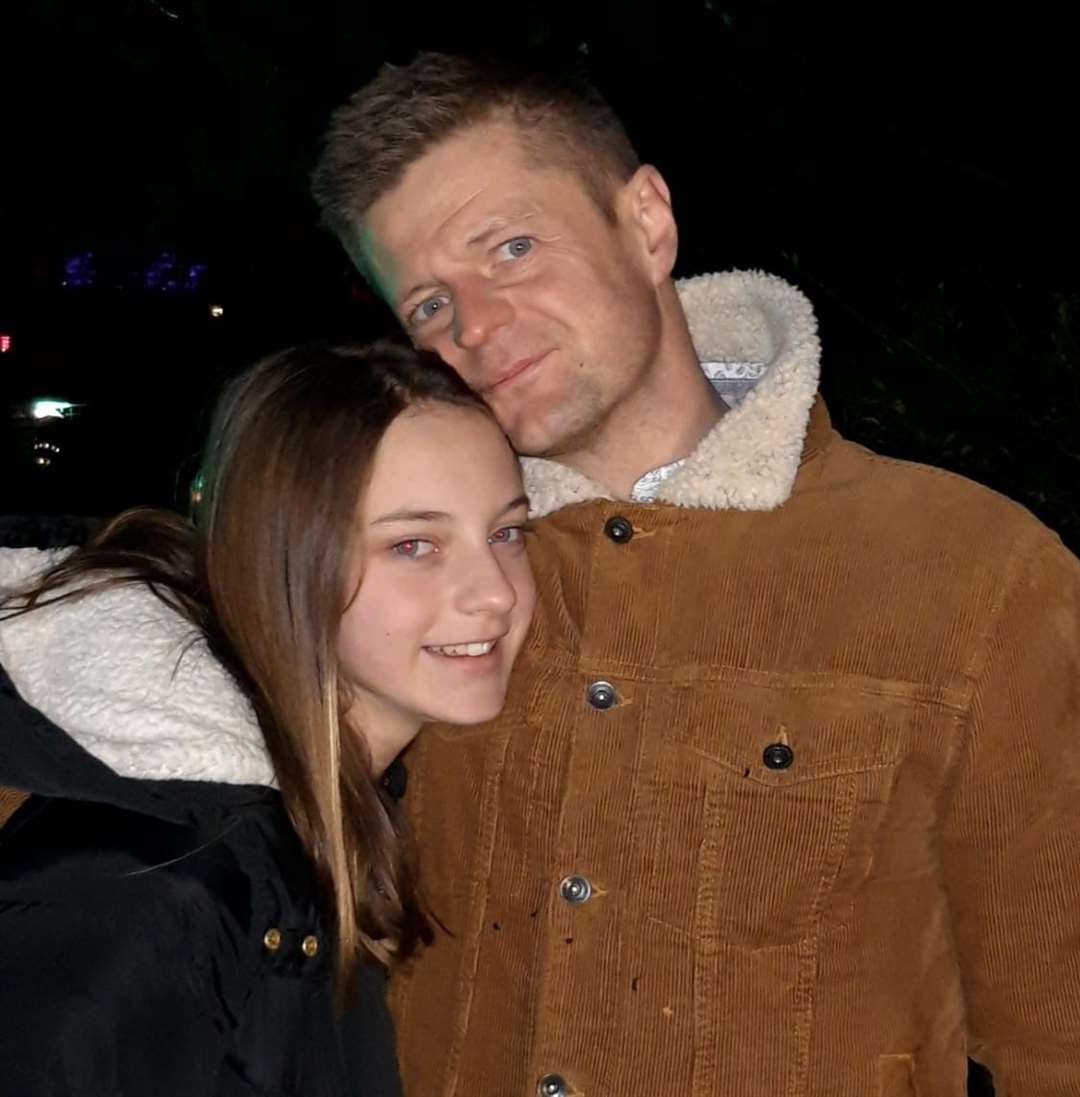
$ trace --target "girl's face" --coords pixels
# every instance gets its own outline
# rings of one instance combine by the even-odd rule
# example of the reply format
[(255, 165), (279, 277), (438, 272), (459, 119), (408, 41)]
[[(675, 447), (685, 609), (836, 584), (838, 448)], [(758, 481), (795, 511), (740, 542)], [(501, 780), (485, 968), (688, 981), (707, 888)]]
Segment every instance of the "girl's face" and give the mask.
[(407, 410), (390, 425), (376, 452), (370, 482), (360, 501), (354, 546), (348, 568), (349, 591), (360, 587), (343, 615), (338, 644), (341, 671), (356, 698), (349, 715), (369, 739), (375, 771), (380, 772), (412, 738), (423, 721), (475, 724), (495, 717), (502, 707), (513, 662), (521, 648), (532, 614), (535, 593), (522, 535), (527, 512), (517, 460), (494, 420), (479, 410), (444, 404), (430, 404)]

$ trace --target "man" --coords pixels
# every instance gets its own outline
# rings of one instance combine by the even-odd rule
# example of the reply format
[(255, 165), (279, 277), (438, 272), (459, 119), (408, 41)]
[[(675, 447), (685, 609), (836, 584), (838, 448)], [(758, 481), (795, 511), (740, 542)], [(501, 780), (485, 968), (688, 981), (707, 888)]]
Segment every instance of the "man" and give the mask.
[(1080, 565), (1018, 505), (945, 472), (880, 458), (838, 437), (816, 392), (819, 349), (813, 312), (798, 291), (765, 274), (719, 274), (672, 285), (677, 233), (663, 177), (638, 161), (618, 121), (594, 94), (458, 58), (423, 55), (407, 68), (386, 68), (335, 115), (314, 187), (327, 220), (417, 344), (434, 349), (485, 397), (523, 457), (533, 510), (540, 609), (503, 717), (483, 729), (432, 731), (410, 752), (408, 793), (428, 903), (444, 930), (393, 992), (406, 1090), (412, 1095), (614, 1095), (961, 1095), (968, 1053), (992, 1068), (999, 1096), (1080, 1094)]

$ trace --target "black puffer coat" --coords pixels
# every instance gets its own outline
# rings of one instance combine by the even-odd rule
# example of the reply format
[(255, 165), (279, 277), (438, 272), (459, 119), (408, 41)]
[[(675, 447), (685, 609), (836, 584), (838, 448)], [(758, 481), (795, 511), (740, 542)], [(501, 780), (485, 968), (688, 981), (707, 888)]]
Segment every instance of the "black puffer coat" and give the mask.
[(330, 944), (309, 870), (276, 791), (265, 787), (198, 781), (122, 778), (20, 697), (8, 675), (0, 668), (0, 783), (33, 793), (0, 830), (0, 1093), (14, 1097), (311, 1097), (389, 1097), (400, 1094), (391, 1027), (384, 1003), (385, 975), (376, 967), (362, 966), (348, 1010), (339, 1019), (333, 1009)]

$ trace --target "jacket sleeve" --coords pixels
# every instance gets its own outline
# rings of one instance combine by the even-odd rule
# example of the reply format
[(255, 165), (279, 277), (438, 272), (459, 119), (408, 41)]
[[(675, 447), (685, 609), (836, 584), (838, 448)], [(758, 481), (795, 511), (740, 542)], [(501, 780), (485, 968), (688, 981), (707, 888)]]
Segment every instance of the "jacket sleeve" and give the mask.
[(2, 835), (0, 865), (0, 1092), (30, 1097), (117, 1097), (121, 1094), (190, 1097), (215, 1093), (243, 984), (239, 937), (226, 905), (206, 874), (176, 872), (174, 866), (139, 864), (138, 845), (156, 844), (146, 832), (161, 824), (143, 819), (143, 832), (110, 842), (109, 807), (51, 801), (31, 801), (12, 822), (20, 832)]
[(966, 998), (970, 1055), (992, 1070), (997, 1097), (1076, 1097), (1080, 1086), (1080, 562), (1041, 526), (1014, 563), (1001, 592), (978, 662), (971, 669), (974, 689), (966, 736), (960, 747), (944, 829), (942, 856)]

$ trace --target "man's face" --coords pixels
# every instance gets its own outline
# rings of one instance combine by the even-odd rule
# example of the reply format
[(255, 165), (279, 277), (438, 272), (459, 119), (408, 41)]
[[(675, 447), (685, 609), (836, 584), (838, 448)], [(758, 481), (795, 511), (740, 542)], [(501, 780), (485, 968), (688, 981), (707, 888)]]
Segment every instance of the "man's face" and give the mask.
[(550, 456), (570, 455), (592, 441), (615, 410), (633, 400), (656, 362), (662, 329), (656, 286), (670, 274), (670, 263), (658, 270), (628, 192), (633, 182), (614, 191), (615, 220), (608, 219), (576, 175), (563, 169), (530, 166), (510, 124), (492, 122), (475, 126), (445, 140), (411, 165), (398, 185), (374, 204), (366, 218), (361, 246), (386, 298), (417, 345), (434, 351), (484, 397), (520, 453)]

